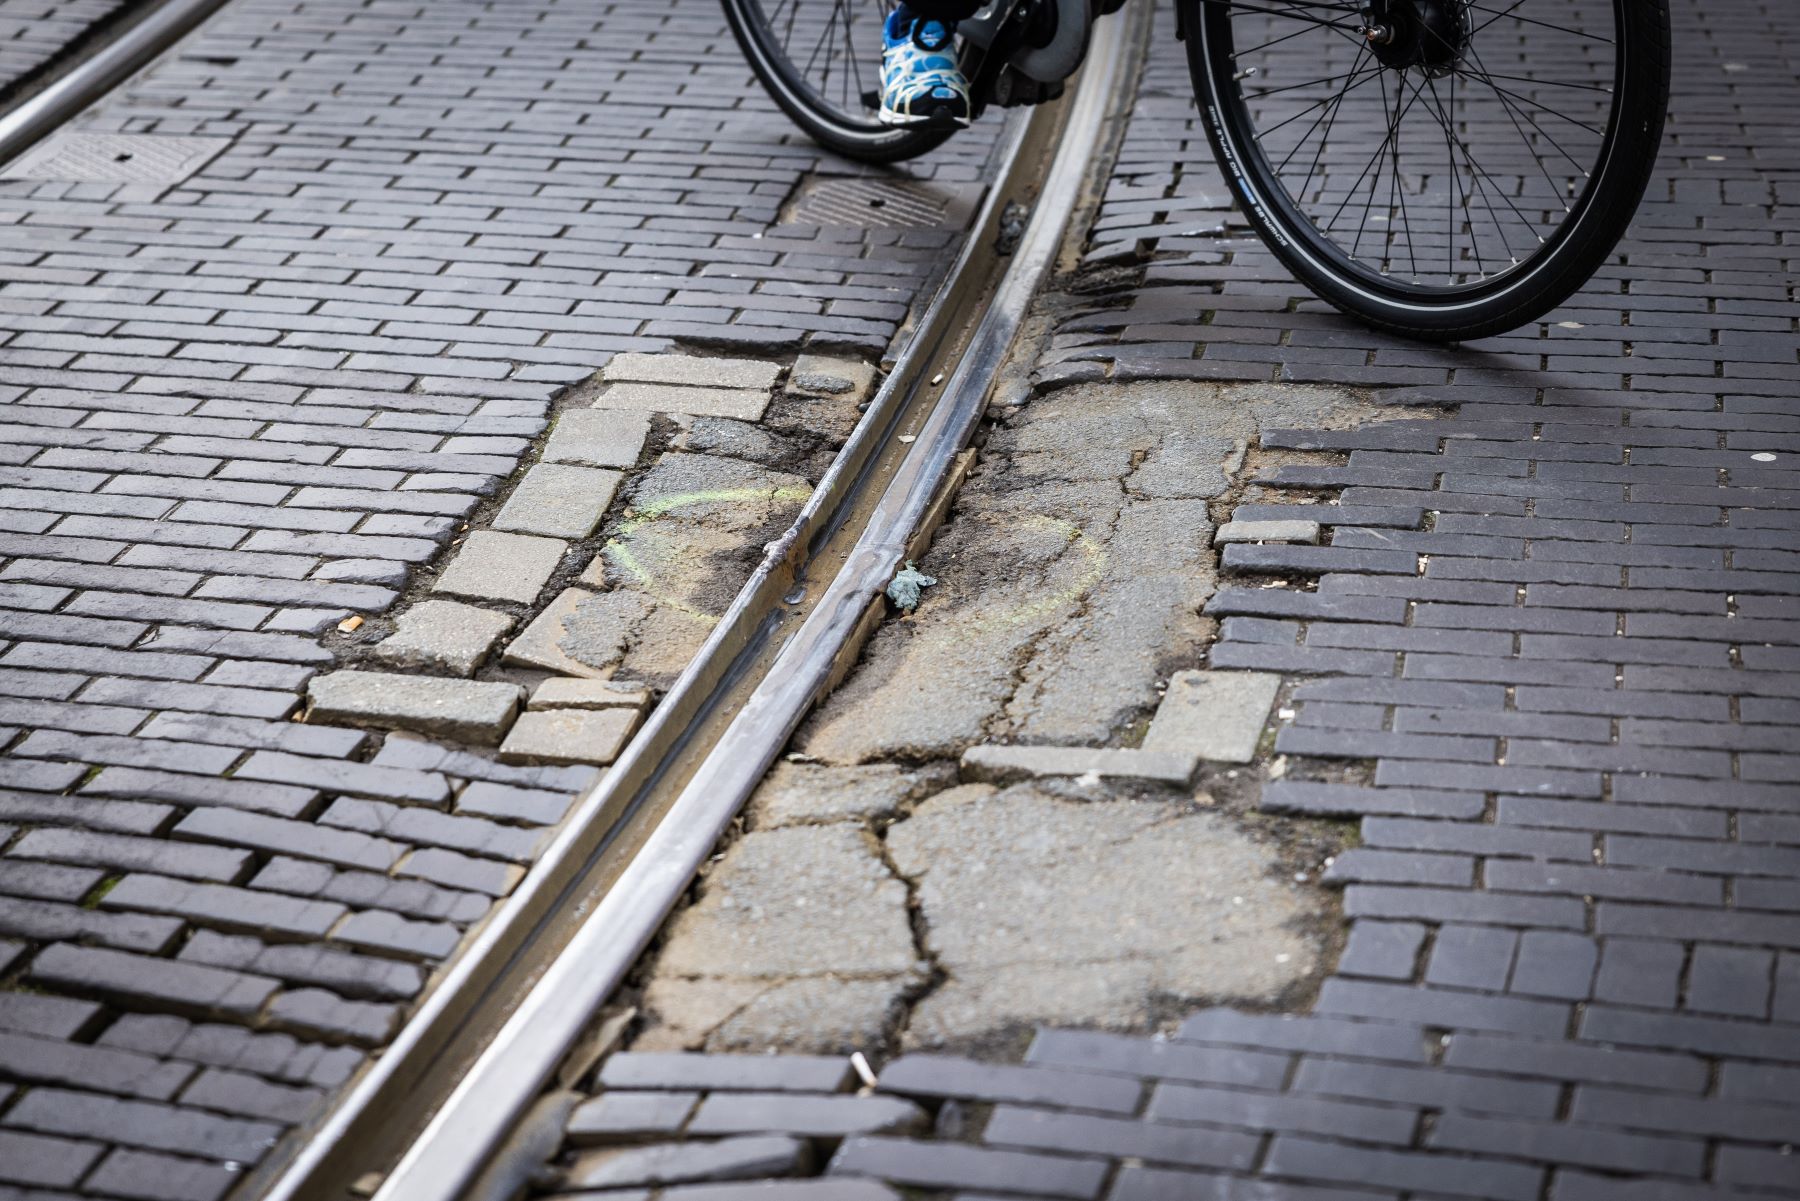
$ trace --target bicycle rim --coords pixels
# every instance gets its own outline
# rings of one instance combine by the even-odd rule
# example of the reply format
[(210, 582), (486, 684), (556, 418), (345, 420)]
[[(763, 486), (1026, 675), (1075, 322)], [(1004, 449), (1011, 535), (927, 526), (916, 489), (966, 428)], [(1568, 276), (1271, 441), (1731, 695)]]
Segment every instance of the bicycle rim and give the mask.
[(883, 46), (882, 32), (888, 13), (897, 6), (897, 0), (731, 0), (727, 10), (740, 20), (745, 46), (759, 75), (789, 111), (800, 110), (838, 137), (860, 141), (891, 138), (897, 131), (878, 122), (878, 113), (879, 71)]
[(1563, 249), (1577, 239), (1611, 245), (1630, 214), (1603, 211), (1601, 182), (1612, 170), (1629, 71), (1625, 0), (1199, 0), (1195, 49), (1205, 60), (1211, 113), (1227, 169), (1253, 217), (1300, 274), (1328, 279), (1345, 305), (1442, 316), (1484, 308), (1546, 290), (1545, 274), (1564, 274)]

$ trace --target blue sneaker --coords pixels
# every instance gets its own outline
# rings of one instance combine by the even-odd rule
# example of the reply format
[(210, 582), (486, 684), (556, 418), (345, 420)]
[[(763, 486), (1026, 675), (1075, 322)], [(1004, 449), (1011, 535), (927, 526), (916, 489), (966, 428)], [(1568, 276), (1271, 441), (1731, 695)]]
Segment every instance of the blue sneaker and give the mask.
[(882, 92), (879, 121), (890, 126), (957, 127), (969, 125), (969, 84), (957, 65), (953, 27), (943, 21), (915, 18), (903, 5), (890, 13), (885, 26), (882, 66)]

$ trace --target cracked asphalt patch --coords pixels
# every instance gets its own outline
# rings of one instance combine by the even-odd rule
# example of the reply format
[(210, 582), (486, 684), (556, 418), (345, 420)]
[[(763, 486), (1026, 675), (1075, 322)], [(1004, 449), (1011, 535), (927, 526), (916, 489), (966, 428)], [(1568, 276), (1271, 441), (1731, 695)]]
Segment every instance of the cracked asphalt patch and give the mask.
[[(980, 464), (919, 568), (940, 579), (914, 614), (886, 621), (849, 678), (802, 730), (795, 744), (811, 762), (783, 764), (749, 803), (746, 831), (705, 877), (695, 904), (674, 919), (642, 992), (646, 1026), (637, 1048), (836, 1053), (943, 1047), (1006, 1055), (1039, 1022), (1144, 1031), (1198, 1002), (1280, 1005), (1306, 993), (1331, 955), (1333, 904), (1290, 855), (1286, 836), (1203, 794), (1080, 781), (956, 786), (953, 762), (977, 742), (1101, 746), (1134, 739), (1172, 671), (1200, 664), (1214, 626), (1200, 611), (1217, 586), (1214, 525), (1241, 490), (1260, 428), (1334, 425), (1368, 418), (1370, 408), (1340, 389), (1157, 382), (1069, 387), (1002, 414), (991, 428)], [(1218, 779), (1234, 795), (1254, 781)]]
[(1335, 425), (1368, 409), (1341, 389), (1164, 381), (1078, 386), (1050, 394), (1000, 418), (949, 522), (918, 567), (940, 581), (913, 615), (886, 623), (871, 642), (858, 669), (803, 728), (797, 746), (832, 764), (953, 757), (978, 741), (1101, 745), (1157, 703), (1157, 687), (1174, 669), (1195, 666), (1214, 625), (1199, 612), (1217, 585), (1211, 504), (1230, 490), (1260, 427)]
[(980, 1042), (1010, 1030), (1045, 1022), (1138, 1030), (1154, 1023), (1163, 1004), (1209, 1000), (1268, 1003), (1308, 976), (1318, 964), (1319, 946), (1302, 927), (1315, 902), (1299, 885), (1271, 875), (1269, 851), (1218, 816), (1163, 799), (1130, 799), (1095, 787), (1090, 799), (1024, 785), (1002, 790), (973, 784), (936, 795), (887, 833), (892, 862), (915, 886), (926, 943), (943, 981), (915, 1006), (902, 1039), (908, 1050)]

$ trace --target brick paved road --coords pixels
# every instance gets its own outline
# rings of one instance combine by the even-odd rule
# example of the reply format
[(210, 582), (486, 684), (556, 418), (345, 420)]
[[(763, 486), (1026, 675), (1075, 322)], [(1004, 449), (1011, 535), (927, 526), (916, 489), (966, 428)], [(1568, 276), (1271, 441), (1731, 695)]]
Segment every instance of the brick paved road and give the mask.
[[(1180, 47), (1158, 42), (1092, 243), (1084, 310), (1064, 319), (1040, 375), (1049, 387), (1085, 380), (1295, 381), (1371, 387), (1397, 418), (1346, 432), (1264, 431), (1263, 447), (1340, 452), (1332, 462), (1278, 468), (1240, 520), (1305, 515), (1328, 525), (1328, 545), (1227, 547), (1210, 668), (1274, 670), (1300, 680), (1275, 744), (1288, 770), (1261, 794), (1267, 811), (1360, 821), (1361, 844), (1332, 865), (1352, 925), (1344, 956), (1304, 1015), (1195, 1012), (1164, 1038), (1040, 1030), (1020, 1068), (907, 1056), (883, 1069), (881, 1091), (927, 1107), (869, 1106), (828, 1060), (632, 1055), (614, 1057), (570, 1131), (575, 1147), (670, 1134), (753, 1136), (713, 1152), (809, 1174), (809, 1155), (831, 1157), (820, 1196), (893, 1197), (879, 1183), (851, 1193), (849, 1177), (964, 1196), (1349, 1201), (1458, 1197), (1566, 1201), (1711, 1201), (1800, 1195), (1800, 649), (1795, 390), (1800, 378), (1792, 243), (1800, 226), (1800, 143), (1787, 116), (1800, 101), (1800, 11), (1773, 0), (1675, 1), (1677, 81), (1662, 171), (1617, 263), (1545, 324), (1462, 348), (1428, 348), (1368, 333), (1303, 295), (1232, 217), (1197, 124)], [(576, 1159), (570, 1183), (627, 1180), (652, 1162)], [(1455, 406), (1451, 415), (1409, 418), (1404, 407)]]
[(0, 0), (0, 97), (7, 95), (112, 17), (131, 6), (134, 0)]
[[(624, 350), (661, 350), (682, 339), (778, 355), (799, 348), (879, 352), (954, 235), (776, 225), (780, 206), (821, 155), (789, 134), (749, 79), (711, 0), (653, 6), (566, 0), (237, 0), (177, 53), (83, 119), (87, 130), (228, 140), (195, 176), (175, 185), (0, 181), (0, 892), (0, 1196), (15, 1186), (211, 1201), (383, 1041), (467, 928), (509, 891), (590, 769), (511, 767), (453, 748), (290, 720), (307, 679), (333, 659), (317, 637), (349, 613), (377, 614), (517, 467), (545, 426), (550, 397)], [(991, 148), (991, 126), (916, 169), (944, 181), (976, 180)]]

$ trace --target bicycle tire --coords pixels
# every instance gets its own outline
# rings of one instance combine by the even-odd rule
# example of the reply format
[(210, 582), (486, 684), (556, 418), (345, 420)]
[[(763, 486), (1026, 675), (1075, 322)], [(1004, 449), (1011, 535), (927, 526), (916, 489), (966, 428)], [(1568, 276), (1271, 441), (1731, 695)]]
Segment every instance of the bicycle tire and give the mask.
[[(868, 110), (855, 111), (844, 100), (834, 104), (794, 61), (786, 43), (778, 37), (758, 0), (721, 0), (729, 27), (758, 81), (784, 113), (817, 144), (844, 157), (874, 166), (909, 160), (939, 147), (955, 130), (946, 128), (899, 128), (881, 125)], [(853, 70), (860, 47), (846, 46)], [(843, 12), (849, 21), (848, 5), (833, 4), (833, 12)], [(834, 35), (832, 53), (837, 49)]]
[[(1378, 269), (1357, 257), (1368, 223), (1355, 225), (1356, 249), (1348, 252), (1308, 211), (1264, 144), (1272, 129), (1258, 130), (1252, 104), (1282, 89), (1252, 95), (1234, 47), (1232, 11), (1269, 13), (1265, 20), (1319, 21), (1318, 13), (1351, 13), (1352, 5), (1310, 1), (1311, 16), (1296, 16), (1292, 0), (1286, 10), (1238, 0), (1178, 0), (1193, 86), (1212, 151), (1239, 207), (1277, 259), (1320, 298), (1377, 329), (1425, 341), (1464, 341), (1509, 331), (1542, 317), (1578, 291), (1609, 259), (1629, 225), (1653, 175), (1668, 101), (1671, 51), (1667, 0), (1611, 0), (1614, 33), (1610, 113), (1584, 186), (1553, 230), (1539, 232), (1537, 248), (1488, 277), (1485, 262), (1476, 279), (1431, 286), (1401, 278), (1391, 262)], [(1372, 159), (1395, 155), (1390, 191), (1407, 201), (1395, 129), (1424, 93), (1400, 71), (1391, 108), (1381, 81), (1382, 109), (1392, 124)], [(1547, 21), (1513, 16), (1525, 0), (1504, 10), (1484, 8), (1477, 0), (1449, 0), (1469, 44), (1502, 17), (1556, 29)], [(1458, 149), (1470, 160), (1469, 202), (1478, 190), (1493, 208), (1482, 177), (1493, 179), (1472, 158), (1454, 119), (1440, 120), (1451, 179)], [(1524, 115), (1541, 139), (1549, 136), (1514, 98), (1520, 93), (1488, 76), (1486, 84), (1528, 148), (1534, 141), (1514, 114)], [(1369, 83), (1354, 67), (1333, 112), (1342, 113), (1348, 92)], [(1449, 263), (1448, 276), (1470, 272), (1467, 259)], [(1385, 243), (1396, 242), (1391, 212), (1381, 233)], [(1556, 86), (1605, 91), (1588, 85), (1555, 81)], [(1369, 191), (1373, 201), (1383, 167), (1379, 165)], [(1454, 248), (1457, 230), (1449, 223), (1446, 241)], [(1441, 97), (1434, 82), (1428, 84), (1441, 112)], [(1316, 168), (1330, 129), (1313, 155)], [(1475, 26), (1469, 14), (1477, 10), (1485, 24)], [(1313, 207), (1321, 214), (1335, 192)], [(1556, 149), (1578, 166), (1580, 162), (1558, 144)], [(1367, 24), (1355, 31), (1368, 41)]]

